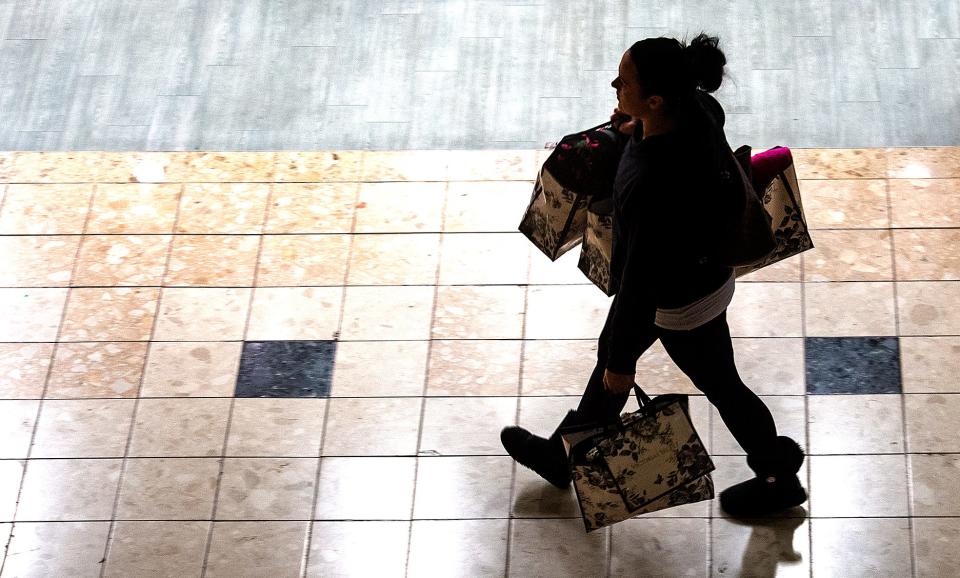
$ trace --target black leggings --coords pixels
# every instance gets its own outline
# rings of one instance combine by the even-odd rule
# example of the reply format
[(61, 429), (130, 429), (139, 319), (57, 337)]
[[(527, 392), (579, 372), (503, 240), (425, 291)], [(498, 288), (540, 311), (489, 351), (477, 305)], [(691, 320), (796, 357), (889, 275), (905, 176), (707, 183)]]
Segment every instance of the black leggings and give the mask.
[[(764, 456), (774, 454), (777, 434), (772, 415), (762, 400), (742, 382), (735, 365), (731, 339), (725, 312), (701, 327), (687, 331), (666, 330), (651, 324), (644, 336), (641, 350), (645, 351), (659, 338), (672, 360), (717, 409), (724, 422), (736, 440), (748, 455)], [(611, 421), (617, 419), (631, 394), (610, 394), (604, 389), (603, 378), (607, 357), (607, 342), (610, 320), (610, 314), (599, 339), (598, 350), (598, 361), (578, 406), (575, 421), (580, 422)]]

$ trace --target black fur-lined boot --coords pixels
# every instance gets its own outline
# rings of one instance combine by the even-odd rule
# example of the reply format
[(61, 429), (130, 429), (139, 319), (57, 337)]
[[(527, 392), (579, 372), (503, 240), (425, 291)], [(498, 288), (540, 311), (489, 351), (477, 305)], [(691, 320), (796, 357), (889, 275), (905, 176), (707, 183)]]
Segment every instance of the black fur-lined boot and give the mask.
[(807, 495), (797, 475), (803, 462), (804, 452), (798, 443), (788, 437), (780, 436), (777, 440), (777, 454), (772, 456), (748, 456), (747, 461), (757, 477), (732, 486), (721, 492), (720, 499), (721, 506), (728, 515), (742, 518), (761, 517), (777, 513), (802, 504), (807, 500)]
[(568, 488), (571, 481), (567, 456), (565, 448), (559, 432), (560, 427), (572, 423), (576, 412), (571, 409), (554, 433), (547, 439), (535, 435), (523, 428), (516, 426), (505, 427), (501, 432), (500, 436), (502, 444), (510, 456), (520, 464), (530, 469), (555, 486), (562, 489)]

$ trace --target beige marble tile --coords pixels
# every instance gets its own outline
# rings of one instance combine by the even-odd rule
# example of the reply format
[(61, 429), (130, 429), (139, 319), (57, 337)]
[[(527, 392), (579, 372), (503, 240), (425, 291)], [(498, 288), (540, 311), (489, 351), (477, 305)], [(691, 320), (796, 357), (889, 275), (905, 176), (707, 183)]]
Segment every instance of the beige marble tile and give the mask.
[(811, 564), (809, 533), (809, 520), (795, 513), (791, 513), (791, 517), (775, 518), (747, 522), (724, 518), (712, 521), (711, 536), (713, 554), (711, 562), (715, 575), (750, 576), (809, 577)]
[[(7, 520), (12, 520), (14, 516), (17, 504), (21, 481), (26, 460), (5, 460), (0, 461), (0, 519)], [(0, 539), (9, 538), (9, 532), (4, 532), (0, 528)]]
[(183, 186), (179, 184), (108, 184), (104, 183), (97, 186), (86, 230), (87, 234), (112, 234), (116, 233), (143, 234), (172, 233)]
[(525, 210), (529, 203), (533, 188), (532, 182), (522, 181), (453, 181), (448, 184), (444, 214), (444, 232), (516, 232)]
[[(405, 573), (410, 524), (405, 521), (367, 521), (359, 522), (348, 521), (344, 522), (314, 522), (306, 577), (342, 576), (375, 576), (379, 578), (402, 577)], [(370, 556), (370, 543), (376, 544), (376, 556)]]
[[(801, 280), (801, 263), (803, 259), (808, 258), (809, 253), (805, 253), (801, 256), (795, 256), (772, 264), (751, 273), (737, 278), (737, 282), (796, 282)], [(820, 234), (816, 232), (814, 242), (819, 248), (820, 238)]]
[(351, 242), (351, 237), (344, 235), (266, 235), (263, 240), (256, 280), (258, 286), (306, 286), (343, 285)]
[(260, 237), (255, 235), (178, 235), (173, 240), (169, 262), (164, 280), (165, 284), (171, 286), (252, 286), (260, 241)]
[(514, 497), (511, 506), (511, 516), (515, 518), (528, 519), (557, 518), (577, 518), (581, 516), (575, 490), (572, 486), (562, 490), (548, 483), (533, 471), (525, 467), (515, 465)]
[(0, 153), (0, 183), (5, 183), (9, 182), (12, 168), (18, 153), (5, 151)]
[(423, 393), (426, 375), (429, 341), (383, 341), (379, 342), (338, 342), (331, 391), (331, 397), (419, 396)]
[(68, 289), (62, 288), (0, 289), (0, 342), (51, 342), (56, 340), (63, 310), (67, 299)]
[[(515, 423), (536, 435), (543, 437), (549, 437), (555, 430), (568, 411), (576, 408), (581, 396), (579, 394), (568, 396), (536, 397), (522, 397), (518, 400), (519, 412), (516, 419), (512, 414), (507, 421), (497, 425), (501, 428)], [(632, 411), (635, 407), (635, 402), (629, 402), (626, 411)], [(498, 453), (505, 454), (505, 450), (501, 446)], [(706, 435), (705, 442), (710, 437)], [(491, 424), (492, 429), (495, 424)]]
[(224, 443), (230, 406), (230, 399), (141, 399), (137, 412), (128, 455), (134, 457), (200, 457), (221, 455)]
[(224, 473), (221, 481), (216, 515), (218, 520), (281, 520), (304, 519), (310, 518), (319, 458), (227, 458), (224, 463)]
[(529, 340), (524, 343), (522, 385), (522, 395), (580, 395), (584, 389), (589, 378), (597, 362), (597, 340)]
[(150, 339), (160, 291), (158, 288), (74, 288), (70, 290), (60, 337), (60, 341), (145, 341)]
[(532, 245), (521, 233), (505, 233), (479, 234), (466, 233), (443, 235), (439, 280), (440, 285), (497, 284), (522, 285), (527, 283), (530, 253)]
[(427, 395), (436, 396), (517, 395), (519, 387), (520, 362), (521, 358), (521, 342), (517, 340), (434, 340), (431, 347)]
[(0, 343), (0, 398), (9, 399), (40, 398), (43, 394), (44, 385), (51, 362), (54, 347), (53, 343)]
[(19, 459), (28, 457), (28, 452), (31, 444), (31, 440), (38, 414), (39, 400), (0, 400), (0, 415), (4, 416), (0, 426), (0, 439), (5, 440), (0, 450), (0, 459)]
[(742, 379), (757, 395), (803, 395), (805, 391), (804, 345), (802, 338), (782, 338), (776, 339), (754, 338), (733, 338), (733, 342), (736, 364)]
[(813, 498), (810, 503), (812, 518), (835, 517), (908, 516), (907, 503), (906, 468), (904, 455), (845, 455), (841, 456), (810, 456), (808, 460), (810, 471), (810, 482), (809, 493)]
[(930, 455), (918, 454), (911, 454), (909, 458), (911, 471), (913, 512), (913, 516), (960, 516), (960, 505), (955, 498), (960, 492), (960, 457), (954, 455), (934, 454)]
[(592, 283), (578, 267), (581, 249), (575, 248), (560, 256), (556, 261), (552, 261), (528, 240), (530, 259), (529, 281), (531, 285), (537, 284), (548, 285), (589, 285)]
[[(891, 214), (892, 226), (897, 228), (918, 227), (960, 227), (960, 179), (935, 179), (905, 180), (891, 179), (889, 182), (890, 188)], [(930, 210), (933, 206), (937, 210)]]
[(147, 353), (147, 344), (134, 342), (94, 342), (92, 343), (62, 343), (58, 346), (54, 359), (46, 394), (47, 399), (107, 397), (136, 397), (140, 386), (140, 378), (143, 372), (143, 363)]
[(328, 340), (334, 338), (338, 329), (343, 291), (340, 287), (314, 287), (298, 288), (259, 288), (255, 290), (248, 330), (246, 336), (246, 340)]
[[(776, 396), (760, 396), (760, 398), (769, 409), (774, 419), (778, 435), (789, 437), (804, 445), (807, 435), (807, 427), (805, 423), (805, 401), (803, 396), (791, 396), (780, 395)], [(710, 451), (715, 454), (722, 455), (742, 455), (746, 453), (732, 435), (714, 406), (709, 405), (711, 432)], [(701, 437), (705, 437), (709, 434), (706, 429), (698, 432)]]
[(125, 578), (129, 576), (147, 576), (153, 573), (168, 576), (192, 576), (201, 574), (209, 522), (193, 522), (183, 521), (165, 522), (137, 521), (118, 521), (115, 526), (109, 554), (104, 567), (104, 576), (111, 578)]
[(7, 186), (0, 216), (0, 234), (52, 235), (63, 234), (78, 234), (83, 232), (93, 192), (93, 185), (83, 184), (13, 184)]
[(901, 518), (883, 519), (842, 519), (816, 519), (811, 521), (812, 576), (841, 576), (853, 578), (871, 578), (879, 576), (911, 576), (909, 521)]
[(897, 282), (897, 299), (901, 335), (960, 335), (960, 310), (956, 307), (960, 300), (960, 283), (947, 281), (939, 282)]
[(482, 180), (489, 181), (530, 180), (535, 178), (539, 168), (536, 164), (536, 150), (456, 150), (450, 151), (447, 174), (450, 181), (473, 181)]
[[(503, 576), (506, 571), (507, 540), (508, 528), (507, 520), (420, 520), (412, 523), (408, 564), (408, 576)], [(479, 549), (474, 545), (483, 545)]]
[(308, 457), (319, 456), (324, 424), (324, 416), (327, 400), (323, 399), (235, 399), (226, 454), (230, 456), (263, 456)]
[(518, 520), (514, 522), (512, 529), (509, 565), (511, 569), (524, 568), (536, 568), (537, 573), (546, 576), (594, 576), (603, 575), (605, 566), (607, 543), (609, 536), (608, 530), (601, 530), (585, 535), (582, 519), (570, 519), (558, 520), (548, 519), (546, 520)]
[(611, 527), (611, 547), (610, 574), (616, 576), (654, 576), (667, 571), (676, 576), (706, 577), (707, 573), (707, 556), (709, 549), (707, 519), (694, 519), (635, 518)]
[(524, 309), (524, 298), (525, 288), (521, 286), (447, 286), (437, 288), (437, 302), (433, 320), (432, 335), (434, 339), (516, 339), (523, 336)]
[(795, 163), (797, 174), (800, 179), (839, 179), (862, 178), (884, 178), (886, 174), (886, 155), (884, 149), (791, 149)]
[(898, 230), (893, 232), (897, 275), (898, 280), (960, 280), (960, 229), (945, 229), (943, 230)]
[(280, 182), (325, 182), (358, 181), (365, 153), (361, 151), (277, 151), (275, 155), (275, 181)]
[(2, 236), (0, 240), (0, 286), (17, 287), (36, 287), (69, 286), (73, 267), (80, 241), (80, 236)]
[[(314, 520), (410, 520), (413, 501), (416, 458), (410, 457), (349, 457), (345, 458), (322, 458), (317, 503)], [(371, 500), (370, 495), (376, 495), (379, 499)], [(387, 485), (383, 480), (391, 480)]]
[(356, 183), (275, 183), (273, 189), (265, 230), (266, 233), (348, 233), (352, 231), (353, 221), (360, 185)]
[(360, 181), (366, 182), (415, 181), (447, 181), (447, 169), (452, 152), (445, 150), (404, 150), (402, 151), (364, 151), (363, 156), (363, 168)]
[(960, 337), (899, 337), (902, 386), (904, 393), (960, 393), (960, 385), (957, 381), (957, 377), (960, 373)]
[(430, 338), (431, 317), (433, 310), (435, 288), (431, 286), (418, 287), (348, 287), (345, 292), (341, 338), (349, 340), (421, 340)]
[(155, 334), (152, 339), (160, 341), (217, 341), (242, 339), (250, 300), (250, 289), (238, 288), (164, 288), (161, 297)]
[(450, 519), (505, 518), (509, 512), (513, 462), (509, 456), (485, 457), (429, 457), (419, 458), (413, 515), (415, 519)]
[(107, 153), (96, 151), (71, 151), (29, 152), (25, 151), (18, 153), (10, 174), (11, 182), (22, 182), (53, 183), (108, 181), (112, 179), (117, 180), (117, 171), (112, 171)]
[(208, 234), (258, 234), (262, 232), (266, 215), (266, 207), (270, 193), (270, 183), (221, 183), (189, 183), (184, 185), (175, 232), (179, 233)]
[(98, 177), (99, 182), (129, 182), (133, 183), (160, 182), (165, 182), (169, 180), (167, 176), (168, 167), (176, 163), (182, 163), (183, 153), (130, 151), (101, 152), (102, 158), (99, 168), (101, 172)]
[(30, 460), (26, 471), (16, 519), (20, 521), (31, 521), (110, 520), (121, 469), (122, 459), (62, 459), (40, 460)]
[(580, 286), (530, 286), (527, 296), (525, 338), (530, 339), (597, 339), (602, 329), (612, 301), (593, 285)]
[(960, 574), (960, 518), (915, 518), (912, 522), (915, 539), (917, 575), (925, 577), (952, 576)]
[(907, 451), (912, 452), (960, 452), (960, 439), (957, 435), (955, 425), (960, 417), (960, 396), (948, 394), (911, 394), (905, 396), (905, 417), (907, 440)]
[[(839, 180), (801, 181), (800, 186), (804, 209), (804, 214), (810, 229), (843, 229), (886, 228), (890, 226), (887, 198), (887, 180)], [(815, 245), (819, 244), (817, 231), (812, 231), (811, 236)]]
[(804, 280), (808, 282), (829, 281), (893, 281), (893, 264), (891, 238), (890, 232), (886, 230), (863, 230), (859, 231), (816, 231), (816, 247), (804, 254)]
[(214, 499), (220, 467), (219, 460), (214, 458), (196, 459), (142, 458), (143, 459), (127, 459), (117, 509), (117, 518), (128, 520), (202, 520), (211, 518), (214, 506)]
[(727, 320), (732, 337), (802, 337), (801, 296), (800, 284), (772, 283), (743, 283), (737, 285), (733, 300), (727, 311)]
[[(472, 398), (427, 398), (425, 402), (422, 431), (419, 450), (421, 454), (438, 455), (503, 455), (505, 452), (500, 442), (499, 433), (504, 426), (513, 423), (516, 413), (517, 397), (474, 397)], [(450, 432), (458, 432), (454, 437)]]
[(916, 148), (899, 148), (887, 149), (887, 173), (890, 178), (903, 178), (916, 179), (960, 177), (960, 150), (956, 147), (920, 147)]
[(142, 397), (233, 397), (242, 347), (241, 342), (154, 342), (150, 344), (141, 392)]
[(427, 285), (431, 286), (437, 283), (441, 239), (439, 234), (404, 234), (364, 235), (353, 236), (347, 283), (351, 285)]
[(356, 215), (355, 232), (360, 233), (437, 232), (442, 230), (443, 207), (447, 184), (443, 182), (390, 182), (388, 183), (363, 183), (360, 188)]
[(88, 458), (123, 457), (135, 405), (134, 400), (49, 400), (44, 403), (36, 429), (31, 456), (37, 458)]
[[(677, 366), (672, 360), (661, 342), (657, 341), (641, 356), (636, 367), (637, 373), (636, 380), (649, 395), (668, 393), (700, 394), (691, 381)], [(584, 381), (581, 391), (585, 387), (589, 374)]]
[(849, 283), (809, 283), (805, 285), (806, 336), (896, 336), (896, 327), (894, 306), (893, 283), (879, 282), (853, 282)]
[(158, 286), (162, 284), (169, 249), (172, 239), (172, 235), (88, 235), (83, 237), (83, 242), (77, 255), (77, 267), (73, 284), (81, 286)]
[[(749, 468), (744, 455), (731, 456), (719, 455), (712, 455), (716, 469), (711, 473), (717, 495), (725, 489), (733, 485), (755, 477), (757, 475)], [(737, 519), (730, 518), (720, 505), (720, 499), (709, 500), (709, 514), (715, 521), (724, 520), (734, 521)], [(811, 504), (809, 500), (797, 508), (781, 513), (780, 516), (797, 517), (803, 518), (808, 516)], [(809, 492), (808, 475), (810, 461), (808, 457), (799, 469), (798, 476), (802, 484)], [(766, 518), (756, 519), (756, 523), (761, 524), (778, 520), (777, 514)]]
[(900, 395), (841, 395), (835, 396), (813, 395), (808, 397), (809, 407), (810, 454), (854, 454), (897, 453), (902, 452), (904, 447), (901, 399)]
[(309, 522), (288, 521), (284, 522), (214, 522), (209, 555), (205, 575), (211, 577), (229, 577), (298, 576), (300, 569)]
[(4, 564), (4, 574), (21, 577), (66, 576), (81, 578), (99, 577), (101, 567), (100, 563), (106, 547), (110, 522), (74, 522), (70, 523), (17, 523), (11, 539)]
[(336, 398), (329, 400), (330, 407), (327, 418), (322, 450), (323, 456), (391, 456), (416, 454), (422, 403), (421, 398)]
[(217, 183), (234, 182), (272, 182), (274, 173), (274, 152), (217, 152), (199, 151), (178, 154), (167, 170), (168, 179), (177, 182), (213, 182)]

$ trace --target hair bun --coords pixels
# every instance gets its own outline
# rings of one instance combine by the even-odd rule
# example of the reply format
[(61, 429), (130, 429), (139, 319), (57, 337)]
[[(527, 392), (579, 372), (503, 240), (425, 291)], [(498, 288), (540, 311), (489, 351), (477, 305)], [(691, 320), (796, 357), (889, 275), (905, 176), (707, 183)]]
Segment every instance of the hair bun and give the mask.
[(697, 87), (707, 92), (712, 92), (718, 89), (721, 85), (726, 58), (724, 54), (718, 47), (719, 38), (700, 33), (683, 49), (687, 58), (692, 79)]

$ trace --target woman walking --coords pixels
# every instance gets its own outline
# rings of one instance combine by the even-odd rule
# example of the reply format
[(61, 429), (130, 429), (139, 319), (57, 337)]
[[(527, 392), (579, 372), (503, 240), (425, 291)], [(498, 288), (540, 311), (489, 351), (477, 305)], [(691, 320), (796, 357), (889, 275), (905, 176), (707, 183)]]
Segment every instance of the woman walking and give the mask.
[[(576, 410), (570, 411), (560, 426), (617, 420), (635, 381), (636, 362), (658, 338), (673, 361), (717, 409), (726, 426), (747, 454), (747, 463), (757, 476), (722, 491), (721, 506), (732, 516), (768, 515), (803, 503), (807, 497), (797, 475), (804, 457), (801, 447), (790, 438), (779, 436), (768, 408), (742, 381), (736, 369), (726, 312), (734, 291), (734, 269), (710, 260), (711, 236), (719, 216), (732, 214), (716, 193), (721, 167), (729, 151), (723, 131), (724, 112), (710, 93), (720, 88), (726, 59), (715, 38), (700, 34), (687, 45), (671, 38), (650, 38), (635, 43), (623, 54), (613, 88), (617, 90), (619, 131), (631, 135), (620, 160), (614, 187), (614, 226), (611, 280), (617, 291), (599, 339), (597, 363)], [(547, 440), (518, 427), (506, 427), (501, 434), (502, 443), (511, 457), (563, 489), (571, 483), (564, 447), (557, 431)]]

